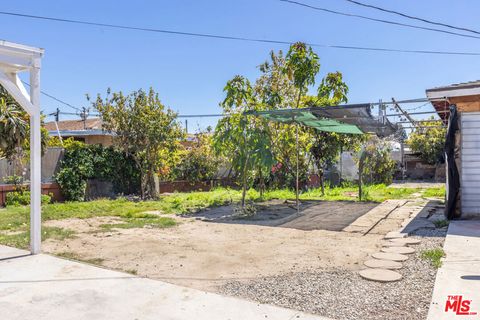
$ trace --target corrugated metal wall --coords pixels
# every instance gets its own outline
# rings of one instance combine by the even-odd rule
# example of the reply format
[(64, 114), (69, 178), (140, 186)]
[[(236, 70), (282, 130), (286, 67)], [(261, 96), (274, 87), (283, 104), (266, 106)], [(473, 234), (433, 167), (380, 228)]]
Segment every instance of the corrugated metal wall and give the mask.
[(461, 174), (461, 197), (462, 215), (476, 215), (480, 214), (480, 112), (463, 112), (461, 115), (461, 166), (460, 170)]

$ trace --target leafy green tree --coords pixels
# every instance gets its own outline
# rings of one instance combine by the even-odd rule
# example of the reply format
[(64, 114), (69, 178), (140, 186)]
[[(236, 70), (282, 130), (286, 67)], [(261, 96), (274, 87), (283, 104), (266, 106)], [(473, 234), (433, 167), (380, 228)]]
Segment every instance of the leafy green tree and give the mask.
[(430, 164), (435, 164), (443, 160), (443, 151), (445, 143), (446, 133), (446, 129), (440, 126), (442, 125), (441, 121), (425, 121), (419, 123), (418, 127), (413, 130), (408, 139), (407, 143), (414, 152), (419, 154), (421, 159)]
[(114, 133), (114, 144), (133, 158), (140, 172), (141, 180), (141, 198), (154, 198), (158, 196), (155, 180), (156, 176), (165, 177), (171, 173), (171, 169), (175, 164), (177, 152), (179, 148), (179, 140), (185, 135), (177, 120), (177, 114), (163, 105), (154, 90), (150, 89), (148, 93), (142, 90), (135, 91), (129, 95), (125, 95), (121, 92), (110, 94), (108, 89), (107, 97), (103, 99), (99, 94), (93, 105), (99, 112), (103, 121), (104, 130)]
[(232, 167), (236, 172), (241, 174), (243, 190), (242, 197), (242, 208), (245, 208), (245, 202), (246, 190), (256, 173), (262, 179), (264, 170), (269, 170), (273, 163), (273, 156), (271, 152), (271, 142), (269, 138), (268, 125), (265, 120), (252, 116), (244, 115), (243, 112), (254, 110), (261, 110), (264, 105), (258, 102), (254, 94), (253, 88), (248, 80), (241, 76), (235, 76), (232, 80), (228, 81), (224, 89), (226, 97), (221, 104), (225, 117), (218, 122), (213, 138), (215, 151), (220, 155), (223, 156), (231, 163)]

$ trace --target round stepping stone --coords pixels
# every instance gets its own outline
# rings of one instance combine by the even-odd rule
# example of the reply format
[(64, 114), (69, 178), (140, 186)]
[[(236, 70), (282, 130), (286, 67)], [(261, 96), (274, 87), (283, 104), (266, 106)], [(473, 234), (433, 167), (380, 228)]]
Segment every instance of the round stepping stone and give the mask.
[(408, 254), (411, 254), (415, 252), (415, 249), (408, 247), (388, 247), (386, 248), (382, 248), (381, 251), (387, 253)]
[(384, 239), (397, 239), (404, 238), (408, 235), (407, 234), (398, 232), (388, 232), (384, 237)]
[(372, 257), (376, 259), (382, 260), (399, 261), (406, 261), (408, 258), (409, 257), (401, 254), (393, 253), (389, 253), (379, 252), (381, 253), (376, 253), (372, 254)]
[(407, 245), (404, 243), (398, 243), (390, 241), (386, 242), (383, 242), (382, 245), (384, 247), (404, 247)]
[(394, 243), (409, 245), (413, 245), (420, 244), (421, 242), (421, 241), (417, 239), (408, 238), (404, 238), (402, 239), (392, 239), (391, 242)]
[(366, 278), (364, 279), (380, 282), (392, 282), (400, 280), (403, 277), (400, 273), (393, 271), (385, 269), (364, 269), (366, 270), (361, 270), (359, 273), (361, 277)]
[(390, 269), (401, 269), (402, 267), (402, 263), (388, 260), (371, 259), (364, 262), (364, 265), (370, 268)]

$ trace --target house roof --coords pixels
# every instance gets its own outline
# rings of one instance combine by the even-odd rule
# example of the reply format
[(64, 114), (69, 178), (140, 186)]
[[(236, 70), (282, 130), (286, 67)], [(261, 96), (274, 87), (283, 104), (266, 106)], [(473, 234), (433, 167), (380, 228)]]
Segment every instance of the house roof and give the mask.
[(427, 97), (431, 102), (441, 119), (445, 121), (449, 118), (449, 104), (448, 98), (465, 96), (480, 95), (480, 80), (476, 80), (474, 81), (453, 84), (446, 86), (437, 87), (425, 90)]
[[(102, 129), (102, 120), (99, 118), (90, 118), (85, 121), (81, 120), (64, 120), (58, 122), (58, 130), (63, 131), (78, 131), (82, 130), (83, 131), (87, 130), (88, 131), (93, 130), (97, 131)], [(48, 122), (44, 124), (45, 128), (49, 131), (56, 131), (57, 129), (55, 122)]]

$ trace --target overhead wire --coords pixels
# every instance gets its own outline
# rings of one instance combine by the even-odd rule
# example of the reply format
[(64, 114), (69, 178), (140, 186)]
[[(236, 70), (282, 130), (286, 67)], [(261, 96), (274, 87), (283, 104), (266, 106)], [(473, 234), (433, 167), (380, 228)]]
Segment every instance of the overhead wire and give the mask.
[[(225, 40), (242, 41), (262, 43), (290, 45), (294, 42), (290, 41), (268, 39), (264, 39), (214, 34), (207, 33), (187, 32), (174, 30), (151, 28), (105, 23), (70, 19), (26, 14), (14, 12), (0, 11), (0, 15), (5, 15), (33, 19), (51, 21), (75, 24), (104, 27), (118, 29), (141, 31), (186, 36), (218, 39)], [(311, 46), (327, 48), (353, 50), (405, 53), (424, 54), (454, 55), (471, 56), (480, 56), (480, 52), (439, 51), (437, 50), (421, 50), (399, 49), (372, 47), (360, 46), (338, 45), (333, 45), (313, 43), (306, 43)]]
[(361, 6), (370, 8), (384, 12), (397, 15), (406, 18), (419, 21), (430, 24), (440, 26), (457, 30), (461, 31), (472, 32), (470, 33), (480, 34), (480, 31), (479, 31), (472, 29), (463, 27), (459, 27), (448, 24), (427, 19), (415, 16), (410, 15), (400, 12), (379, 7), (374, 5), (368, 4), (353, 0), (345, 0), (345, 1)]
[(418, 29), (435, 32), (470, 38), (480, 39), (480, 36), (476, 36), (472, 35), (455, 32), (434, 28), (425, 27), (403, 23), (389, 20), (374, 18), (357, 14), (348, 13), (315, 6), (311, 5), (305, 3), (292, 0), (279, 0), (279, 1), (296, 5), (308, 8), (315, 10), (348, 17), (352, 17), (372, 21), (387, 24), (394, 25), (411, 28)]
[[(41, 94), (42, 94), (64, 105), (71, 108), (81, 112), (82, 110), (81, 108), (74, 106), (73, 105), (58, 98), (42, 90), (41, 89)], [(22, 80), (22, 81), (25, 85), (30, 86), (30, 84)]]

